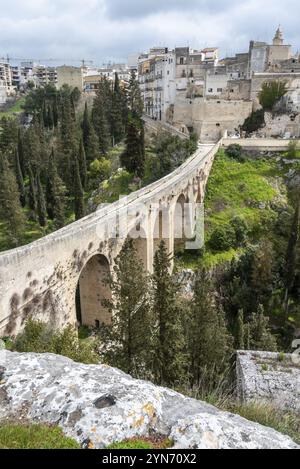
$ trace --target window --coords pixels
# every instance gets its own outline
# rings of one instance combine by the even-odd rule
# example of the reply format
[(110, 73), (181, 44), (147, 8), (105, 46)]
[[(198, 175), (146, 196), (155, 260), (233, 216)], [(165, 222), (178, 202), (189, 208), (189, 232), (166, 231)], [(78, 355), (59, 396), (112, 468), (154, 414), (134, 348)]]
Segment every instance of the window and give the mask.
[(220, 127), (220, 123), (216, 123), (216, 127)]
[(212, 93), (213, 92), (213, 88), (209, 88), (208, 91), (210, 93)]
[(224, 90), (221, 88), (217, 88), (217, 92), (220, 93)]
[(95, 320), (95, 325), (96, 329), (99, 329), (100, 327), (100, 321), (99, 320)]
[(184, 57), (180, 57), (180, 65), (184, 65)]

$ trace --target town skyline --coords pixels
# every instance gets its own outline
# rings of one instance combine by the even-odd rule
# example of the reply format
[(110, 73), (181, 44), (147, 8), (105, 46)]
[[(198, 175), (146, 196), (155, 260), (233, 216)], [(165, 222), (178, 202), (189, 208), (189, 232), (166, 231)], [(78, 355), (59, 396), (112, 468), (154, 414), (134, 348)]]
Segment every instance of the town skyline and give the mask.
[(220, 47), (220, 55), (223, 57), (247, 50), (250, 40), (270, 41), (274, 31), (280, 23), (284, 32), (287, 43), (295, 45), (294, 54), (300, 43), (300, 36), (297, 25), (296, 14), (290, 15), (291, 11), (297, 12), (299, 8), (298, 3), (293, 0), (289, 0), (283, 3), (266, 1), (263, 5), (255, 0), (251, 1), (234, 1), (229, 5), (223, 1), (208, 2), (201, 0), (190, 0), (184, 3), (172, 0), (161, 6), (159, 1), (145, 2), (127, 1), (125, 10), (123, 3), (116, 0), (108, 2), (104, 0), (89, 0), (83, 4), (82, 0), (68, 1), (31, 0), (24, 5), (18, 0), (14, 0), (8, 5), (4, 6), (0, 21), (2, 35), (0, 47), (0, 57), (8, 55), (13, 58), (46, 60), (55, 59), (59, 62), (78, 62), (82, 58), (93, 60), (96, 66), (109, 62), (124, 62), (130, 53), (138, 53), (147, 50), (154, 45), (171, 47), (186, 46), (199, 49), (209, 46)]

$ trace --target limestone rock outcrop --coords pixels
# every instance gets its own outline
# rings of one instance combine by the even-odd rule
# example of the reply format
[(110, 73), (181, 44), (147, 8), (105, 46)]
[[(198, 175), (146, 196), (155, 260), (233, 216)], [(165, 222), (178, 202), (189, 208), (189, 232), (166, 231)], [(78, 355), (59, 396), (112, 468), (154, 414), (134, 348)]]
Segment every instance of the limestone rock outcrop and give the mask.
[(137, 436), (145, 436), (152, 433), (168, 436), (173, 440), (175, 448), (213, 448), (217, 449), (236, 448), (244, 449), (259, 448), (280, 448), (295, 449), (299, 448), (290, 438), (275, 431), (232, 414), (221, 411), (210, 405), (184, 396), (169, 389), (159, 387), (147, 382), (137, 380), (116, 369), (103, 365), (87, 365), (76, 363), (67, 358), (50, 354), (20, 354), (2, 350), (0, 354), (0, 421), (7, 419), (32, 421), (59, 425), (67, 435), (76, 439), (83, 447), (102, 448), (113, 442)]
[(300, 414), (300, 362), (296, 363), (296, 358), (289, 354), (283, 355), (277, 353), (267, 352), (241, 351), (237, 353), (237, 379), (238, 383), (237, 388), (239, 398), (246, 402), (253, 400), (269, 402), (273, 403), (276, 407), (287, 410), (291, 410)]

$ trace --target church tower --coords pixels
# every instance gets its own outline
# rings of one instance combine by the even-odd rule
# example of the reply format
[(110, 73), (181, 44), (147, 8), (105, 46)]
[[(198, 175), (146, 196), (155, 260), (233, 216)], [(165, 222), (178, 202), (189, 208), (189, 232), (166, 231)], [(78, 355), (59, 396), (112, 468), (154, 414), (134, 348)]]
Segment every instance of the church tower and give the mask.
[(283, 37), (283, 33), (281, 27), (279, 26), (276, 32), (275, 36), (273, 40), (273, 45), (275, 46), (279, 46), (283, 45), (284, 42)]

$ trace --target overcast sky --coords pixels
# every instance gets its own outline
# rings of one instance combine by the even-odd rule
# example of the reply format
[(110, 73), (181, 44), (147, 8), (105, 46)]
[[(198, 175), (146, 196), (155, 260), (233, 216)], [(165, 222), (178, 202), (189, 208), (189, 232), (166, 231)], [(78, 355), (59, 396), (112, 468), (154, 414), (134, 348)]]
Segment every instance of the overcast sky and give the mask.
[(287, 42), (292, 44), (295, 50), (300, 49), (300, 0), (0, 0), (0, 57), (8, 53), (11, 57), (49, 59), (54, 57), (63, 61), (86, 59), (92, 59), (98, 64), (111, 60), (124, 61), (130, 53), (146, 50), (155, 45), (172, 47), (189, 45), (194, 48), (209, 46), (220, 46), (222, 56), (248, 50), (249, 39), (271, 41), (278, 24), (282, 25)]

